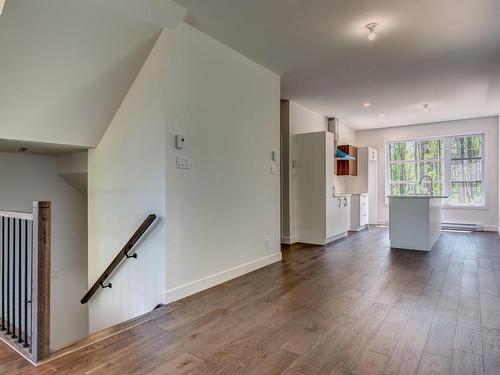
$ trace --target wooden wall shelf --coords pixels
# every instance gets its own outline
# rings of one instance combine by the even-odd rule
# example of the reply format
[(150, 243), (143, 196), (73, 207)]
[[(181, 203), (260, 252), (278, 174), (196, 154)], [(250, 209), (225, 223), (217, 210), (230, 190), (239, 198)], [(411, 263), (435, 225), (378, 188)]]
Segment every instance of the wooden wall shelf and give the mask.
[(336, 174), (340, 176), (357, 176), (357, 151), (357, 147), (349, 145), (341, 145), (337, 148), (344, 152), (345, 152), (351, 156), (353, 156), (356, 160), (336, 160), (337, 171)]

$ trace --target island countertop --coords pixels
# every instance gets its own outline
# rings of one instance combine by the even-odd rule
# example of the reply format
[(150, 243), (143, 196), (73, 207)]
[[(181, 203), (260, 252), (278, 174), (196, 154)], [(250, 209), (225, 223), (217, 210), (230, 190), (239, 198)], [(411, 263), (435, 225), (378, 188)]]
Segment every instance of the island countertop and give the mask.
[(390, 195), (386, 196), (389, 198), (406, 199), (424, 199), (439, 198), (444, 199), (448, 198), (448, 196), (440, 195), (420, 195), (416, 194), (418, 195)]
[(390, 237), (391, 247), (411, 250), (430, 251), (438, 239), (441, 233), (441, 223), (442, 199), (447, 197), (444, 195), (420, 195), (393, 196), (389, 196), (389, 215)]

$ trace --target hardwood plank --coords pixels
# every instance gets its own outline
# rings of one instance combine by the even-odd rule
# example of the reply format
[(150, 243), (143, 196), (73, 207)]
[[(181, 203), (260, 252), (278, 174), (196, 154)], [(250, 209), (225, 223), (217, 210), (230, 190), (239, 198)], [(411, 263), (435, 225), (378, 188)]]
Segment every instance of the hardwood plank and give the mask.
[(453, 356), (452, 367), (451, 375), (484, 375), (483, 366), (483, 357), (470, 353), (456, 351)]
[(381, 375), (383, 372), (390, 358), (382, 354), (366, 350), (363, 354), (360, 359), (359, 364), (353, 371), (354, 373), (361, 374)]
[(278, 350), (272, 354), (272, 355), (265, 359), (252, 369), (244, 372), (251, 375), (260, 375), (264, 374), (273, 375), (278, 375), (283, 373), (298, 356), (297, 354), (292, 353), (285, 350)]
[(445, 375), (450, 374), (450, 360), (446, 358), (441, 357), (428, 353), (424, 353), (421, 360), (417, 375)]
[(454, 351), (459, 351), (466, 352), (478, 355), (483, 355), (482, 344), (482, 331), (480, 326), (472, 324), (462, 322), (458, 322), (457, 325), (454, 346)]
[(452, 358), (455, 337), (457, 317), (457, 311), (441, 310), (436, 311), (436, 312), (432, 322), (425, 348), (425, 352), (446, 358)]
[(427, 337), (430, 327), (430, 323), (414, 320), (409, 320), (400, 341), (383, 374), (388, 374), (392, 375), (399, 374), (414, 374), (418, 368)]
[(391, 310), (379, 330), (371, 341), (367, 347), (367, 349), (390, 357), (394, 351), (405, 328), (409, 317), (409, 310), (395, 305)]
[[(375, 304), (373, 309), (363, 320), (362, 328), (356, 331), (354, 338), (348, 342), (345, 348), (339, 348), (342, 352), (338, 359), (337, 364), (345, 368), (352, 370), (356, 369), (360, 364), (360, 360), (367, 345), (372, 339), (379, 329), (389, 310), (389, 306), (380, 304)], [(349, 340), (349, 336), (347, 336), (345, 341)]]
[(189, 353), (183, 353), (172, 360), (164, 363), (161, 365), (156, 367), (150, 374), (154, 375), (157, 374), (174, 374), (179, 375), (199, 373), (198, 374), (208, 373), (211, 366), (209, 363)]
[(483, 327), (483, 343), (484, 359), (484, 370), (486, 375), (496, 375), (500, 374), (500, 329), (490, 328)]

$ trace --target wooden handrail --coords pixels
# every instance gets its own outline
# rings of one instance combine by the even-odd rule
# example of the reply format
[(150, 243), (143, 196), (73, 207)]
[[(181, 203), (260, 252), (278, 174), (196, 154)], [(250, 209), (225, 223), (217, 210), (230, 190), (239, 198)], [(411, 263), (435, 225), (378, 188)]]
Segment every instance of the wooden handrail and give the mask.
[(116, 256), (110, 264), (103, 273), (93, 285), (86, 294), (81, 301), (81, 305), (87, 303), (92, 297), (99, 289), (99, 288), (104, 287), (104, 283), (107, 279), (119, 265), (123, 259), (129, 257), (128, 253), (135, 245), (148, 229), (156, 219), (156, 215), (150, 214), (136, 231), (125, 245)]

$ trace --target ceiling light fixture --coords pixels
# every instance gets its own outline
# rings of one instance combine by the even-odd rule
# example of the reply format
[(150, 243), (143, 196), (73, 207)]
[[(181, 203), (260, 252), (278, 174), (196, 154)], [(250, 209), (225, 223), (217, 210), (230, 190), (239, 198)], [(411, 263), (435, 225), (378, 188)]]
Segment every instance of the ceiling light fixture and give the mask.
[(366, 108), (367, 108), (371, 106), (371, 103), (370, 102), (366, 102), (362, 105)]
[(379, 114), (379, 118), (383, 118), (386, 116), (383, 114)]
[(368, 35), (368, 39), (371, 41), (373, 41), (376, 37), (376, 35), (375, 30), (377, 26), (378, 28), (378, 23), (370, 23), (365, 26), (365, 28), (369, 31)]
[(423, 105), (423, 111), (425, 112), (429, 112), (429, 105), (430, 104), (426, 103), (424, 104)]
[(0, 0), (0, 16), (2, 13), (5, 2), (5, 0)]

